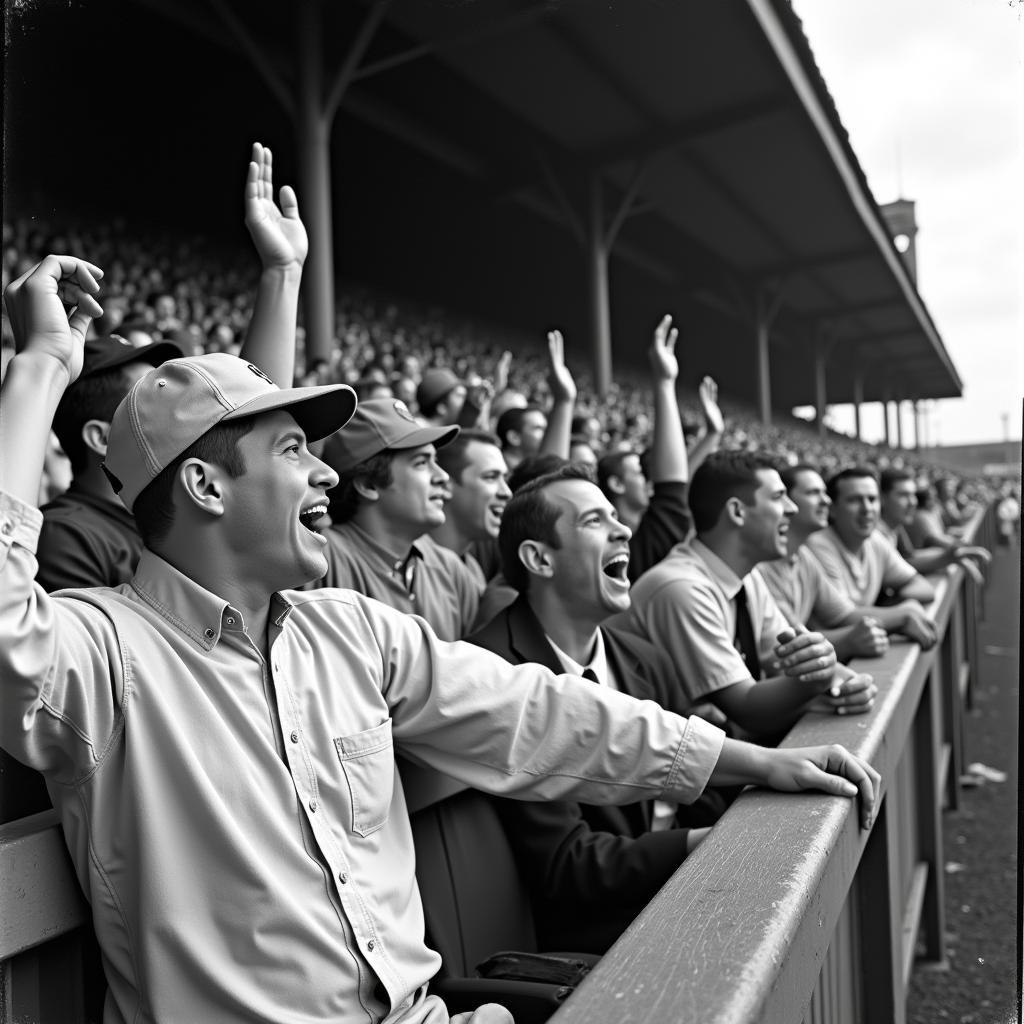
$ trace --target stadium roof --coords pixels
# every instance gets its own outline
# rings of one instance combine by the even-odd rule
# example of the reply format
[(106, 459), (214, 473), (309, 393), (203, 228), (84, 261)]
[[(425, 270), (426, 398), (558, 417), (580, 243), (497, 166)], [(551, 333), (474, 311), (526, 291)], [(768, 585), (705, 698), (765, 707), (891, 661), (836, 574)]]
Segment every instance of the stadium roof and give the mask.
[[(748, 322), (753, 346), (753, 317), (758, 305), (777, 309), (772, 339), (788, 357), (811, 361), (815, 345), (828, 347), (827, 398), (830, 403), (854, 400), (855, 377), (862, 372), (862, 399), (959, 397), (962, 383), (876, 205), (801, 28), (787, 0), (697, 0), (669, 3), (652, 0), (533, 0), (395, 0), (389, 3), (323, 5), (324, 38), (347, 45), (371, 19), (375, 23), (360, 57), (341, 72), (343, 108), (486, 188), (497, 202), (515, 202), (586, 237), (590, 182), (600, 180), (607, 226), (617, 231), (612, 258), (626, 261), (658, 281)], [(210, 35), (211, 6), (254, 51), (290, 37), (288, 5), (214, 3), (198, 6), (167, 0), (140, 0)], [(813, 404), (806, 374), (783, 374), (777, 361), (771, 378), (774, 406)]]

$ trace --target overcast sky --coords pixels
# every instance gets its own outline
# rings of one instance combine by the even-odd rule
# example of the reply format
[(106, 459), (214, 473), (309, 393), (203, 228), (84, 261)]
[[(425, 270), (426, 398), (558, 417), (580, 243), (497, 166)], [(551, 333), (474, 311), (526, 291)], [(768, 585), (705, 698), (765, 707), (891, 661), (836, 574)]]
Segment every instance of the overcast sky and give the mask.
[[(900, 196), (916, 201), (918, 286), (962, 380), (965, 397), (936, 403), (929, 416), (930, 442), (946, 444), (1002, 440), (1006, 413), (1010, 437), (1020, 439), (1024, 368), (1024, 0), (792, 0), (877, 202), (886, 203)], [(879, 405), (866, 406), (861, 420), (867, 440), (879, 440), (883, 430)], [(853, 430), (849, 408), (835, 408), (836, 427)], [(912, 440), (909, 411), (904, 413), (904, 441)]]

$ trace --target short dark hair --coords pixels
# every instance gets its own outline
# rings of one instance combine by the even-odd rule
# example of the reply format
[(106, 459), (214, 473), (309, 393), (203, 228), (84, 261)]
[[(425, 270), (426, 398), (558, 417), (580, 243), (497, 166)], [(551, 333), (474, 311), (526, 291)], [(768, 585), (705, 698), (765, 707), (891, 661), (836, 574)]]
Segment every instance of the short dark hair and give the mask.
[(886, 494), (890, 492), (897, 483), (908, 481), (914, 482), (914, 477), (912, 473), (904, 469), (888, 468), (881, 472), (879, 479), (879, 489), (882, 494)]
[(130, 362), (109, 369), (95, 372), (81, 377), (68, 387), (61, 398), (54, 416), (52, 427), (75, 473), (83, 472), (88, 467), (88, 454), (90, 450), (82, 438), (82, 429), (87, 422), (94, 419), (110, 422), (117, 407), (131, 389), (132, 381), (127, 372), (127, 367), (134, 364)]
[(477, 442), (491, 445), (501, 450), (501, 443), (496, 435), (484, 430), (473, 428), (465, 428), (451, 441), (437, 450), (436, 461), (455, 483), (461, 483), (462, 474), (470, 461), (467, 453), (470, 442)]
[(754, 493), (759, 485), (757, 473), (764, 470), (780, 470), (779, 461), (768, 453), (741, 451), (726, 451), (710, 454), (694, 473), (689, 487), (688, 498), (695, 529), (698, 534), (714, 528), (728, 500), (736, 496), (747, 505), (753, 505)]
[(799, 463), (792, 466), (787, 466), (780, 471), (780, 475), (784, 485), (788, 491), (792, 490), (796, 485), (801, 473), (806, 472), (813, 472), (820, 475), (820, 471), (815, 465), (808, 463)]
[(839, 486), (844, 480), (861, 479), (873, 479), (877, 484), (878, 480), (875, 472), (867, 466), (856, 466), (846, 468), (831, 476), (827, 482), (827, 493), (834, 503), (838, 498)]
[(503, 412), (497, 421), (495, 431), (503, 448), (508, 447), (508, 432), (513, 431), (520, 432), (526, 415), (532, 412), (544, 412), (538, 405), (528, 405), (524, 407), (513, 407)]
[(244, 459), (237, 446), (239, 441), (253, 429), (257, 415), (234, 420), (222, 421), (202, 435), (162, 470), (138, 495), (133, 506), (135, 521), (146, 547), (152, 548), (167, 536), (174, 521), (174, 486), (178, 471), (186, 460), (194, 458), (221, 466), (231, 478), (238, 478), (246, 472)]
[(604, 494), (611, 500), (612, 496), (609, 487), (609, 480), (613, 477), (621, 478), (623, 471), (623, 464), (626, 458), (636, 454), (632, 449), (623, 449), (602, 456), (597, 462), (596, 477), (597, 484)]
[(530, 575), (517, 555), (519, 547), (524, 540), (536, 540), (555, 548), (560, 547), (555, 527), (563, 511), (549, 501), (544, 492), (547, 487), (563, 480), (582, 480), (593, 483), (593, 478), (585, 465), (565, 463), (555, 470), (536, 477), (523, 485), (512, 497), (503, 511), (498, 541), (503, 574), (507, 582), (521, 594), (528, 590)]
[(339, 483), (327, 492), (330, 503), (330, 514), (332, 521), (340, 524), (348, 521), (354, 517), (363, 500), (356, 487), (357, 481), (376, 489), (383, 489), (390, 485), (393, 479), (392, 464), (398, 449), (384, 449), (339, 475)]
[(538, 453), (525, 457), (510, 471), (508, 482), (509, 489), (514, 493), (531, 481), (539, 477), (556, 471), (565, 465), (569, 464), (569, 460), (554, 453)]

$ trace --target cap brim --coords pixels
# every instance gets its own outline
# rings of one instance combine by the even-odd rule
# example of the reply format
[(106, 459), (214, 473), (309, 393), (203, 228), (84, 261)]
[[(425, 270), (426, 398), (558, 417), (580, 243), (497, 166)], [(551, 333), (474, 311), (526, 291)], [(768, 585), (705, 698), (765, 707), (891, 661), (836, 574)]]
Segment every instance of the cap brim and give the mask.
[(388, 448), (392, 450), (403, 450), (427, 444), (432, 444), (438, 449), (442, 448), (453, 441), (461, 429), (457, 426), (445, 426), (441, 427), (425, 426), (416, 428), (396, 442), (392, 443)]
[(155, 367), (170, 359), (182, 358), (184, 354), (180, 347), (173, 342), (161, 341), (147, 345), (135, 347), (125, 344), (123, 352), (112, 352), (109, 357), (98, 361), (83, 372), (82, 377), (111, 369), (132, 362), (143, 362)]
[(357, 398), (353, 389), (344, 384), (274, 390), (259, 396), (243, 404), (222, 419), (228, 421), (277, 410), (286, 410), (293, 416), (306, 435), (307, 441), (317, 441), (344, 427), (354, 414), (357, 404)]

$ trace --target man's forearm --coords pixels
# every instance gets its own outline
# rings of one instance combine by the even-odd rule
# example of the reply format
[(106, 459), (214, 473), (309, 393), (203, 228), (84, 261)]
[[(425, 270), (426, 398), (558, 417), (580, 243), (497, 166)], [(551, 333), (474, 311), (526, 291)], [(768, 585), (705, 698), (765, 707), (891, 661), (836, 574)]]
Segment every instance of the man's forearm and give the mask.
[(785, 675), (779, 675), (753, 682), (736, 684), (710, 696), (711, 700), (733, 721), (746, 731), (757, 736), (773, 735), (792, 726), (799, 719), (809, 702), (829, 689), (831, 679), (818, 683), (810, 683), (797, 680)]
[(282, 388), (292, 387), (294, 376), (296, 327), (302, 266), (284, 268), (273, 267), (262, 270), (252, 315), (244, 344), (240, 354), (243, 358), (259, 367)]
[(0, 396), (0, 490), (30, 505), (37, 503), (47, 444), (54, 413), (68, 383), (68, 369), (57, 360), (46, 354), (25, 352), (15, 356), (8, 365)]
[(659, 379), (654, 383), (654, 430), (653, 434), (651, 479), (652, 483), (675, 482), (687, 482), (689, 478), (689, 467), (684, 436), (676, 392), (676, 381)]

